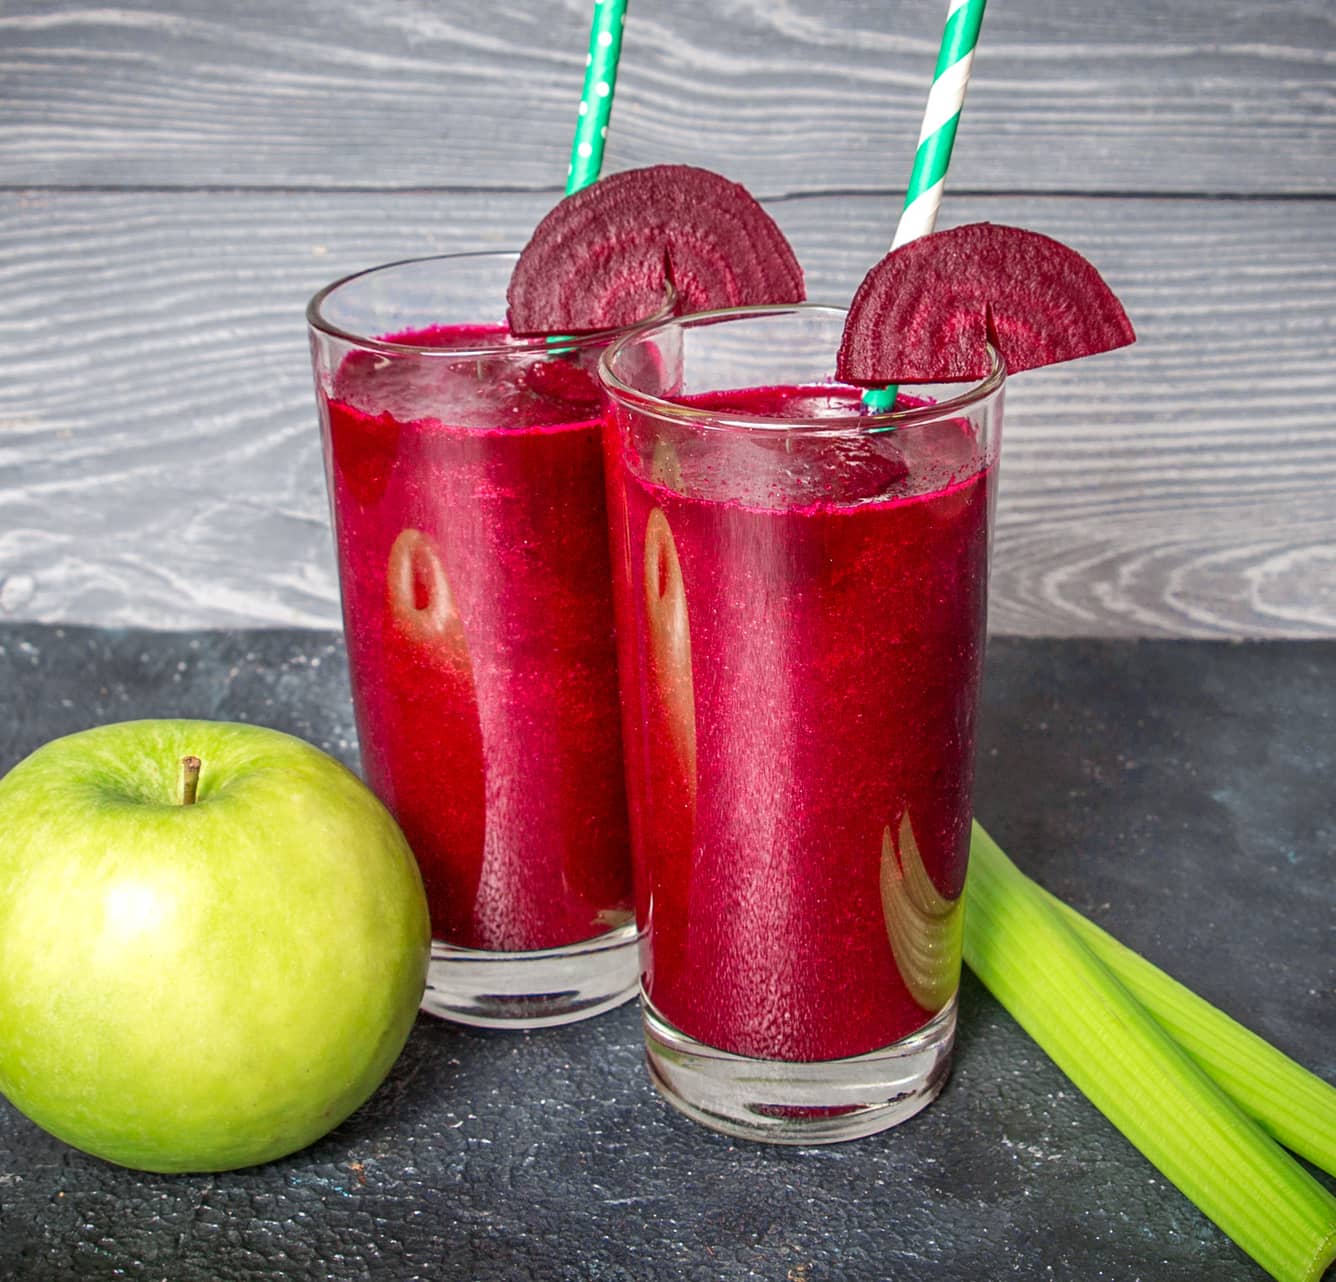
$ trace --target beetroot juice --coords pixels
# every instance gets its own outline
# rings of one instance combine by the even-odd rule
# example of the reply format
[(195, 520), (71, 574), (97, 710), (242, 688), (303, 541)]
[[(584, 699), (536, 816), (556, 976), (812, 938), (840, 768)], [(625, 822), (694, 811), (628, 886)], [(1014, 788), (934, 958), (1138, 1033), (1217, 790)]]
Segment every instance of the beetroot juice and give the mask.
[[(357, 353), (344, 361), (326, 405), (332, 449), (332, 495), (354, 698), (367, 780), (396, 815), (421, 863), (436, 937), (471, 948), (508, 951), (548, 948), (588, 938), (629, 917), (629, 884), (597, 389), (577, 363), (481, 359), (389, 362)], [(503, 332), (456, 327), (395, 335), (395, 342), (446, 349), (505, 341)]]
[[(719, 370), (692, 382), (692, 347), (745, 324), (743, 315), (689, 335), (684, 382), (616, 388), (607, 445), (631, 821), (650, 1065), (658, 1086), (685, 1112), (729, 1133), (807, 1143), (880, 1129), (932, 1098), (946, 1069), (960, 962), (961, 902), (969, 840), (975, 723), (984, 648), (990, 515), (994, 497), (998, 395), (985, 397), (986, 412), (921, 409), (865, 421), (858, 392), (827, 384), (718, 385)], [(865, 1057), (925, 1042), (921, 1083), (892, 1072), (879, 1088)], [(831, 1063), (863, 1056), (856, 1086), (840, 1086)], [(719, 1050), (751, 1063), (721, 1090)], [(612, 377), (632, 368), (622, 343), (608, 358)], [(758, 340), (782, 369), (783, 336)]]
[[(807, 1060), (842, 1058), (896, 1042), (931, 1018), (900, 975), (888, 936), (881, 887), (884, 836), (895, 847), (907, 822), (930, 880), (947, 900), (961, 892), (968, 844), (974, 720), (982, 658), (991, 468), (967, 464), (929, 492), (912, 493), (926, 435), (961, 434), (949, 425), (864, 452), (822, 444), (823, 457), (841, 467), (847, 494), (851, 475), (882, 491), (854, 501), (817, 498), (783, 510), (731, 499), (688, 497), (645, 478), (626, 478), (625, 515), (630, 564), (658, 574), (623, 602), (637, 655), (632, 683), (643, 730), (633, 748), (633, 811), (639, 824), (643, 915), (651, 934), (645, 977), (647, 996), (667, 1019), (703, 1042), (744, 1055)], [(679, 584), (687, 620), (693, 691), (695, 782), (672, 732), (671, 685), (657, 669), (663, 598)], [(773, 387), (692, 401), (697, 408), (784, 416), (813, 408), (812, 395)], [(662, 805), (665, 787), (682, 790), (676, 805)]]
[[(502, 298), (510, 258), (488, 255), (393, 265), (343, 282), (315, 302), (324, 309), (312, 332), (353, 696), (365, 778), (401, 824), (423, 870), (435, 938), (426, 1008), (469, 1023), (529, 1026), (583, 1017), (633, 994), (635, 950), (601, 443), (601, 397), (592, 372), (603, 343), (511, 339), (502, 324), (420, 324), (460, 292), (457, 271), (489, 264), (500, 279), (483, 282), (493, 303)], [(333, 311), (349, 289), (363, 328), (349, 338), (350, 321)]]

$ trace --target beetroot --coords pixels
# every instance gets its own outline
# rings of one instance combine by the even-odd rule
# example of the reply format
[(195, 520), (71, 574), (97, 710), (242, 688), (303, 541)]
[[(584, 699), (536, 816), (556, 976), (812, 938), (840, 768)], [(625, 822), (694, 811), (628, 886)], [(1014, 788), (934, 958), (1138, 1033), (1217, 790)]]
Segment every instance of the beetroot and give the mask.
[(705, 169), (679, 165), (661, 165), (613, 174), (563, 199), (542, 219), (521, 255), (508, 288), (508, 324), (514, 334), (575, 334), (630, 325), (660, 310), (667, 280), (672, 280), (679, 313), (741, 305), (798, 302), (805, 297), (802, 273), (792, 249), (777, 225), (743, 187)]
[(1092, 265), (1072, 249), (1051, 238), (1015, 227), (980, 222), (924, 236), (891, 251), (866, 275), (851, 304), (836, 365), (839, 380), (865, 386), (982, 380), (989, 372), (988, 342), (1002, 353), (1009, 373), (1071, 360), (1133, 343), (1135, 334), (1120, 303)]

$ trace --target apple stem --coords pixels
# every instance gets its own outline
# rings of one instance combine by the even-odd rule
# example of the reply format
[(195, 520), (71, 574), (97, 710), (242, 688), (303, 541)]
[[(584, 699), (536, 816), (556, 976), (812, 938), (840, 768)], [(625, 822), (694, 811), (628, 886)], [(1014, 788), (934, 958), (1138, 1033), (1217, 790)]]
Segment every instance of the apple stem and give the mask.
[(190, 755), (182, 758), (180, 763), (181, 805), (192, 805), (196, 803), (198, 785), (201, 768), (201, 759), (196, 756)]

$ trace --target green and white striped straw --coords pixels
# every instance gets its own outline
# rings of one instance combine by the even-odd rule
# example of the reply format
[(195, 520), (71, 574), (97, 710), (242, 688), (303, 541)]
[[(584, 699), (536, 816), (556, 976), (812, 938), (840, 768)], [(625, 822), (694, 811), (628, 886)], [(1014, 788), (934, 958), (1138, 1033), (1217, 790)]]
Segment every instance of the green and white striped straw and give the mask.
[(566, 187), (567, 195), (595, 182), (600, 174), (616, 82), (627, 0), (595, 0), (586, 68)]
[[(891, 247), (895, 249), (934, 230), (984, 12), (986, 0), (949, 0), (948, 12), (904, 204)], [(898, 388), (892, 386), (866, 391), (862, 399), (867, 408), (877, 413), (893, 409)]]
[(966, 93), (986, 0), (950, 0), (935, 73), (928, 97), (913, 168), (906, 193), (905, 204), (892, 245), (893, 249), (934, 230), (956, 133)]

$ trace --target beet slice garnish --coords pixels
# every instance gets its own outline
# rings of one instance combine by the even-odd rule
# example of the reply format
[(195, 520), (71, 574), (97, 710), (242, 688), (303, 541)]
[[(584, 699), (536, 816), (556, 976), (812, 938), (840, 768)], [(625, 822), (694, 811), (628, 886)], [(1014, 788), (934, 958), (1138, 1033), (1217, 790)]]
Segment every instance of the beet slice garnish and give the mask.
[(799, 302), (806, 297), (801, 269), (784, 234), (745, 188), (710, 171), (684, 165), (661, 165), (615, 173), (563, 199), (541, 220), (519, 258), (508, 289), (509, 327), (517, 335), (583, 333), (635, 324), (663, 307), (666, 281), (672, 280), (680, 313), (743, 305)]
[(1122, 306), (1094, 267), (1076, 251), (1049, 237), (1021, 228), (978, 222), (920, 237), (890, 252), (866, 275), (850, 306), (835, 370), (840, 381), (865, 386), (980, 380), (989, 374), (988, 342), (1001, 352), (1009, 373), (1075, 359), (1132, 343), (1136, 336)]

